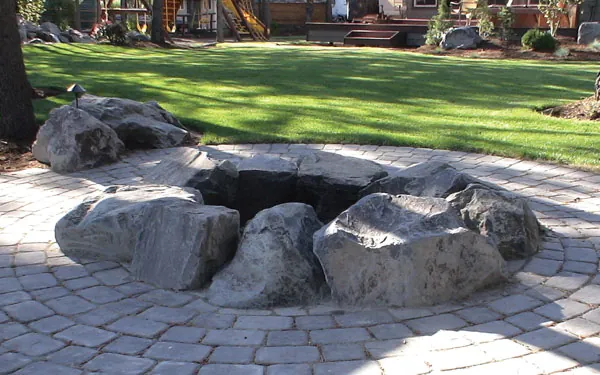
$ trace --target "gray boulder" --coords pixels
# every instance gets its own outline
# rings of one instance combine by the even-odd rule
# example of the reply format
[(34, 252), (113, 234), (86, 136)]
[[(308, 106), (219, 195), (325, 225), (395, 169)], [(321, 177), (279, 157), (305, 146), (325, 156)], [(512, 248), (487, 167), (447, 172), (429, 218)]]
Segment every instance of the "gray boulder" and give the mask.
[(456, 211), (444, 199), (414, 197), (406, 195), (394, 196), (383, 193), (376, 193), (363, 198), (314, 235), (314, 251), (322, 266), (334, 299), (345, 305), (389, 305), (410, 307), (436, 304), (453, 299), (462, 298), (483, 287), (505, 280), (505, 263), (498, 251), (487, 242), (486, 238), (466, 228)]
[(44, 41), (38, 38), (34, 37), (34, 38), (29, 40), (27, 43), (28, 44), (43, 44), (44, 42)]
[(37, 38), (38, 38), (46, 42), (55, 43), (61, 43), (61, 42), (58, 36), (50, 32), (42, 30), (41, 30), (36, 33)]
[[(65, 254), (77, 257), (104, 259), (110, 259), (128, 262), (132, 260), (138, 237), (146, 224), (147, 219), (144, 215), (165, 206), (172, 205), (182, 207), (190, 203), (197, 205), (203, 204), (202, 194), (194, 189), (155, 185), (143, 186), (113, 186), (108, 188), (101, 194), (90, 196), (59, 220), (55, 227), (55, 234), (57, 242)], [(163, 225), (170, 225), (168, 221)], [(166, 229), (160, 232), (165, 233)]]
[(577, 44), (582, 44), (587, 45), (593, 43), (595, 40), (600, 39), (600, 23), (596, 22), (582, 22), (579, 27), (578, 31)]
[(24, 25), (20, 24), (18, 27), (21, 43), (23, 43), (27, 42), (28, 38), (27, 31)]
[(471, 183), (480, 182), (477, 179), (466, 174), (459, 172), (448, 164), (441, 162), (424, 162), (410, 167), (376, 181), (371, 184), (361, 191), (361, 195), (363, 196), (379, 192), (383, 192), (394, 195), (403, 194), (424, 197), (440, 197), (444, 198), (453, 193), (463, 190)]
[(32, 151), (34, 157), (39, 161), (50, 165), (55, 172), (71, 172), (83, 169), (96, 167), (100, 165), (117, 161), (120, 153), (124, 151), (124, 146), (115, 132), (111, 128), (82, 110), (69, 106), (63, 106), (50, 112), (48, 119), (38, 132)]
[(241, 221), (244, 222), (255, 216), (259, 211), (280, 204), (294, 201), (297, 178), (297, 164), (281, 158), (262, 155), (256, 155), (251, 158), (244, 159), (239, 163), (237, 167), (239, 175), (237, 197), (234, 207), (240, 212)]
[(26, 32), (29, 33), (35, 34), (40, 31), (42, 30), (40, 26), (33, 23), (29, 21), (25, 21), (21, 24), (25, 27)]
[(136, 31), (131, 31), (126, 34), (126, 38), (134, 42), (148, 42), (152, 39), (147, 35)]
[(359, 197), (359, 191), (374, 181), (386, 176), (387, 172), (378, 164), (371, 161), (324, 152), (318, 152), (301, 157), (298, 170), (297, 201), (309, 204), (314, 207), (320, 219), (325, 222), (332, 220), (341, 212), (357, 201)]
[(229, 161), (220, 161), (209, 158), (207, 154), (191, 147), (182, 147), (175, 150), (169, 157), (162, 160), (144, 179), (148, 182), (158, 184), (192, 187), (202, 192), (206, 204), (233, 207), (235, 200), (238, 184), (238, 172), (234, 164)]
[(312, 207), (301, 203), (286, 203), (261, 211), (247, 224), (236, 254), (231, 263), (216, 275), (208, 290), (208, 296), (211, 303), (222, 306), (241, 308), (261, 308), (275, 306), (298, 305), (306, 304), (316, 301), (322, 294), (322, 289), (326, 287), (322, 270), (318, 261), (312, 251), (312, 236), (322, 225)]
[(101, 97), (90, 95), (84, 95), (79, 101), (79, 108), (85, 111), (113, 128), (129, 149), (144, 148), (165, 148), (177, 146), (190, 139), (189, 133), (181, 127), (181, 123), (169, 120), (175, 118), (171, 115), (167, 116), (153, 104), (147, 104), (127, 99)]
[(180, 206), (169, 204), (156, 209), (149, 210), (144, 213), (144, 225), (135, 249), (132, 264), (132, 272), (136, 279), (148, 282), (164, 288), (183, 290), (200, 288), (211, 279), (218, 270), (234, 256), (239, 238), (239, 215), (237, 211), (224, 207), (193, 204), (184, 204)]
[(57, 223), (55, 230), (56, 241), (66, 255), (86, 258), (131, 261), (131, 269), (135, 278), (164, 288), (187, 289), (201, 287), (226, 262), (233, 256), (239, 235), (239, 217), (237, 211), (222, 207), (202, 205), (202, 195), (193, 189), (164, 186), (139, 186), (135, 187), (111, 187), (104, 194), (90, 198), (70, 212)]
[(475, 49), (483, 41), (477, 32), (475, 27), (459, 27), (457, 28), (452, 28), (446, 32), (443, 36), (441, 42), (439, 46), (445, 49)]
[(460, 213), (467, 227), (487, 237), (493, 245), (497, 247), (504, 259), (519, 259), (529, 257), (538, 251), (540, 243), (540, 225), (535, 215), (525, 199), (507, 191), (491, 190), (482, 185), (472, 184), (463, 191), (450, 195), (447, 199)]
[(45, 22), (40, 25), (40, 29), (44, 31), (48, 32), (54, 35), (58, 38), (60, 36), (61, 32), (60, 28), (56, 25), (50, 22)]
[[(68, 43), (73, 42), (73, 38), (69, 31), (62, 31), (60, 35), (61, 41), (64, 43)], [(64, 40), (62, 39), (66, 40), (67, 41), (63, 41)]]

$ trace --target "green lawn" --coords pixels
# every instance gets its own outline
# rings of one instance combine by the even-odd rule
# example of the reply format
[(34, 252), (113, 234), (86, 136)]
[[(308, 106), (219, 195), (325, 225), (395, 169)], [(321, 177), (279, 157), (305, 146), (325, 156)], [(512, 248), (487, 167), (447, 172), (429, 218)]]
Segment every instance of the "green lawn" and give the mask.
[[(232, 143), (295, 142), (385, 144), (484, 152), (491, 154), (566, 162), (573, 165), (600, 167), (600, 129), (595, 122), (578, 122), (545, 117), (535, 112), (534, 108), (577, 100), (592, 93), (597, 64), (583, 63), (465, 59), (424, 55), (379, 49), (356, 49), (325, 47), (236, 44), (204, 50), (174, 50), (128, 49), (108, 46), (55, 44), (26, 46), (24, 50), (29, 76), (34, 86), (64, 86), (75, 81), (80, 83), (91, 93), (104, 96), (120, 96), (142, 101), (157, 100), (186, 124), (204, 132), (204, 143)], [(72, 97), (65, 95), (35, 102), (38, 120), (43, 120), (50, 108), (68, 102)]]

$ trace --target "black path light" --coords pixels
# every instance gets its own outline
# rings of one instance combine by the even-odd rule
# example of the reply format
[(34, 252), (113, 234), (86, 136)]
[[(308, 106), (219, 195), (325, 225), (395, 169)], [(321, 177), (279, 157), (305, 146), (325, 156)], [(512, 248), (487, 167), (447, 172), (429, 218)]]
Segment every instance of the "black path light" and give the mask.
[(86, 91), (82, 86), (76, 83), (75, 83), (67, 87), (67, 92), (71, 92), (74, 93), (76, 104), (76, 108), (78, 108), (78, 100)]

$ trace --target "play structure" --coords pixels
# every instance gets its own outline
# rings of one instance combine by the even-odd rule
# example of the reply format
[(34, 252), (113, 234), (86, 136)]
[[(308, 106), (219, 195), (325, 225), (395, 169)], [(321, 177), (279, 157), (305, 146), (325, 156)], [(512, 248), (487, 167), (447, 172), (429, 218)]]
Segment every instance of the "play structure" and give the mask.
[[(164, 0), (162, 19), (163, 28), (169, 33), (191, 31), (190, 29), (210, 31), (215, 31), (217, 27), (217, 0)], [(223, 12), (223, 18), (235, 38), (240, 41), (245, 37), (249, 37), (255, 40), (262, 41), (267, 40), (269, 36), (269, 30), (254, 14), (251, 0), (222, 0)], [(144, 33), (148, 31), (148, 23), (151, 19), (152, 8), (147, 0), (98, 0), (97, 23), (122, 21), (129, 17), (134, 16), (138, 31)]]

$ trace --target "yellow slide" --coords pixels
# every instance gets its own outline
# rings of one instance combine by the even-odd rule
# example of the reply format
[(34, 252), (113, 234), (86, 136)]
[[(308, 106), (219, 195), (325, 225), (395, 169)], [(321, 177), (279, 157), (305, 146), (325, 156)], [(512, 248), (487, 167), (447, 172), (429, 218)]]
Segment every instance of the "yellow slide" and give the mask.
[(235, 4), (232, 2), (238, 0), (222, 0), (224, 7), (228, 10), (235, 16), (240, 19), (245, 21), (245, 23), (249, 28), (250, 33), (255, 40), (267, 40), (267, 29), (265, 25), (256, 17), (254, 15), (251, 9), (245, 9), (246, 7), (239, 3)]

